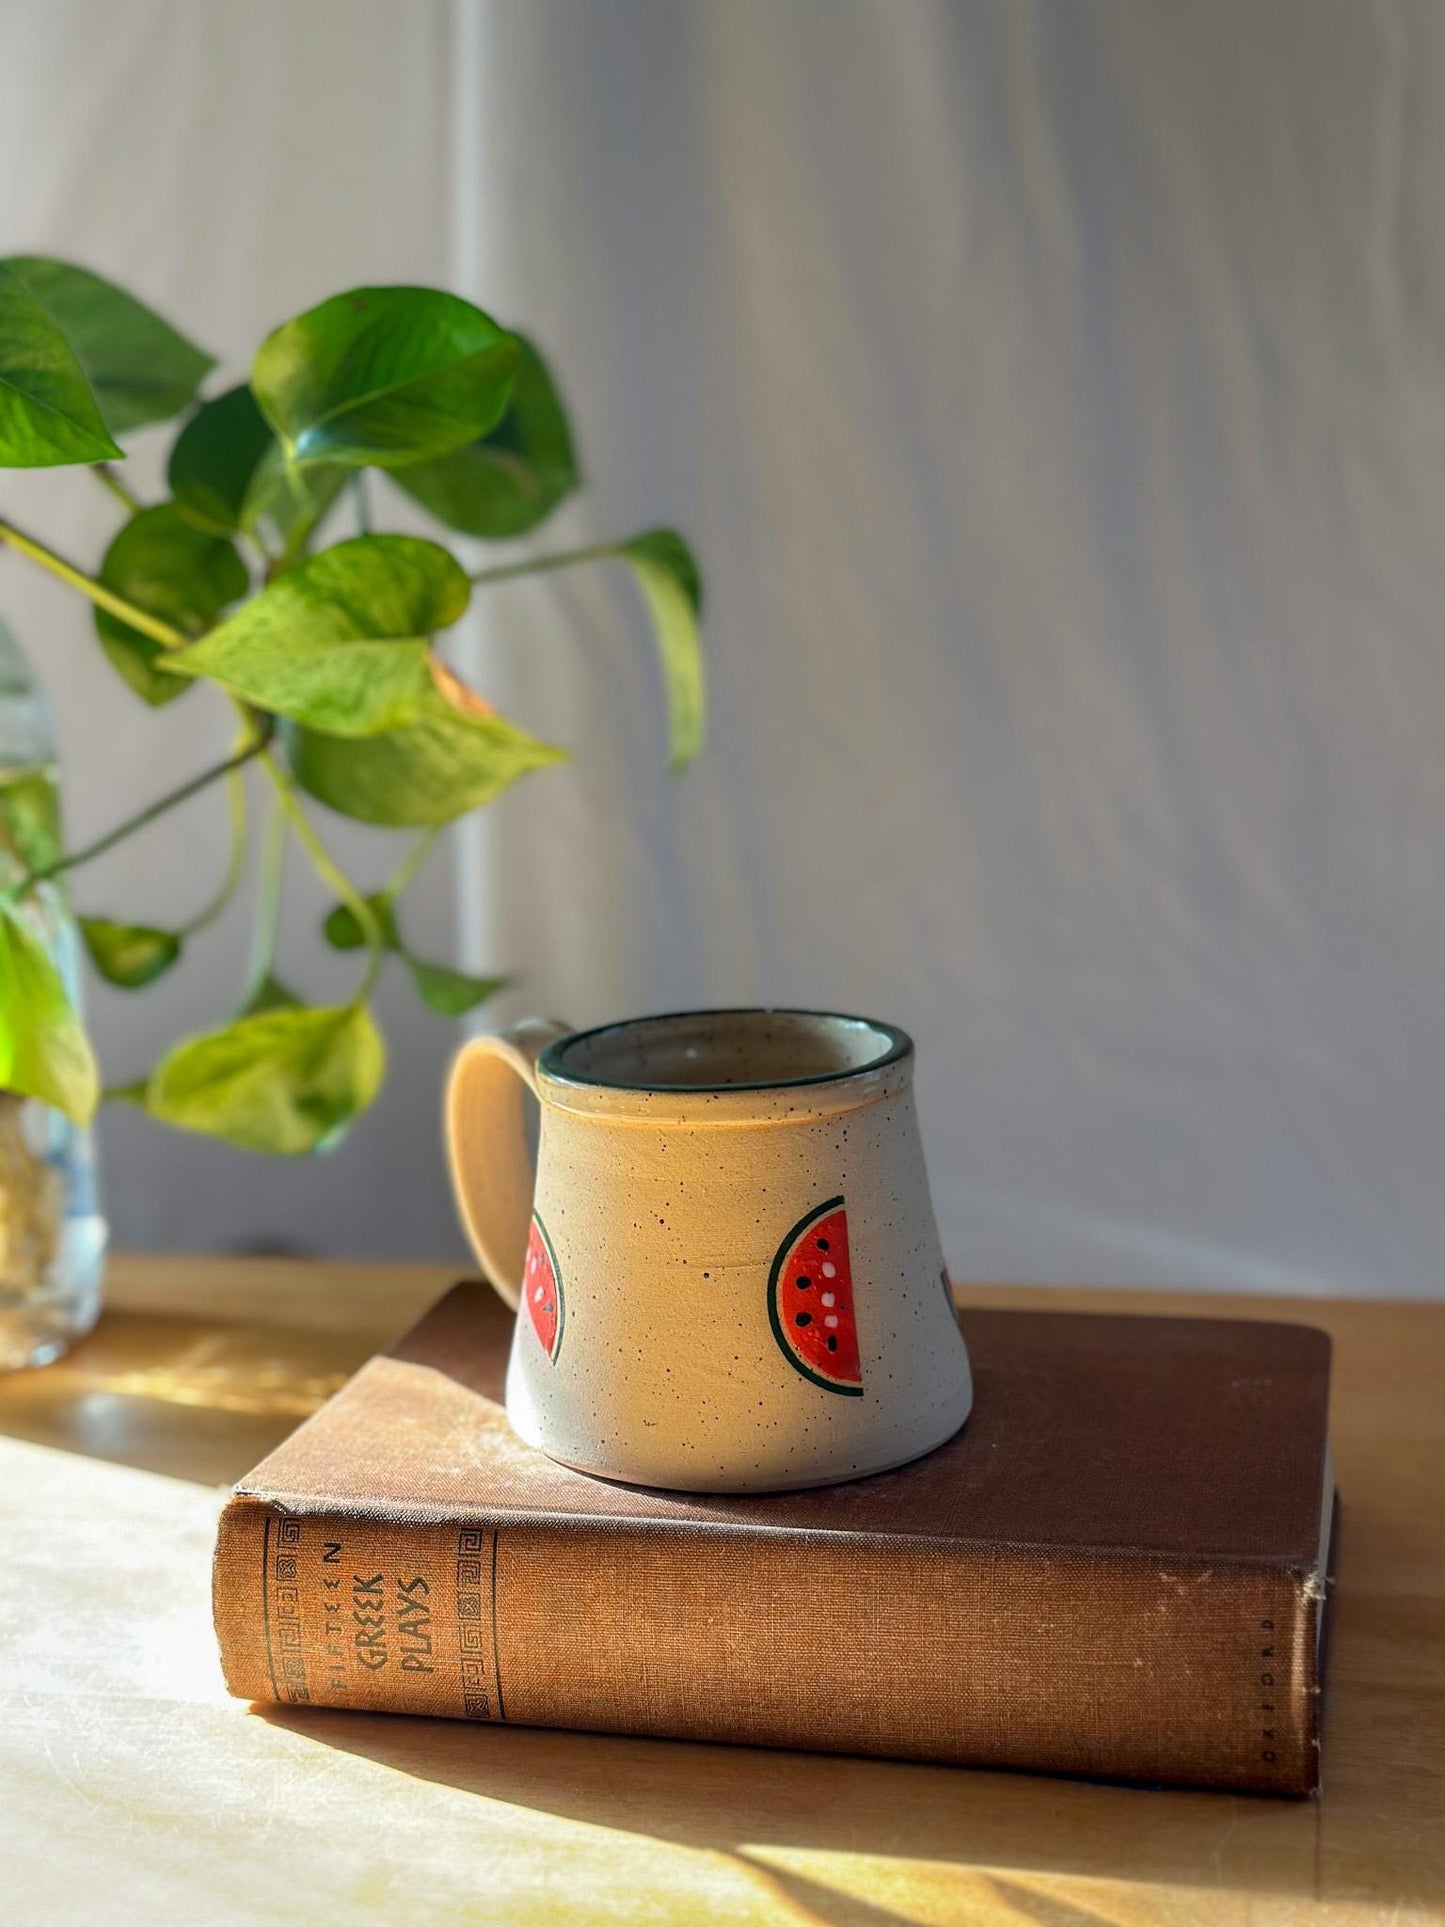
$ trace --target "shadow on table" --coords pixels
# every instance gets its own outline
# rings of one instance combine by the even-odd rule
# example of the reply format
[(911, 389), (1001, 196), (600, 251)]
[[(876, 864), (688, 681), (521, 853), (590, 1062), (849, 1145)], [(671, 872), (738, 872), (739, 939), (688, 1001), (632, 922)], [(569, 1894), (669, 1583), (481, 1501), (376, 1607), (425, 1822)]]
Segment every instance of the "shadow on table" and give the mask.
[(902, 1763), (453, 1722), (267, 1706), (255, 1714), (296, 1733), (407, 1774), (531, 1811), (733, 1856), (777, 1887), (779, 1899), (830, 1927), (865, 1927), (898, 1919), (888, 1908), (841, 1894), (772, 1858), (792, 1851), (875, 1857), (975, 1870), (1008, 1916), (1047, 1927), (1078, 1927), (1107, 1918), (1079, 1903), (1029, 1889), (1028, 1874), (1315, 1896), (1318, 1808), (1314, 1804), (1204, 1793), (1170, 1792)]

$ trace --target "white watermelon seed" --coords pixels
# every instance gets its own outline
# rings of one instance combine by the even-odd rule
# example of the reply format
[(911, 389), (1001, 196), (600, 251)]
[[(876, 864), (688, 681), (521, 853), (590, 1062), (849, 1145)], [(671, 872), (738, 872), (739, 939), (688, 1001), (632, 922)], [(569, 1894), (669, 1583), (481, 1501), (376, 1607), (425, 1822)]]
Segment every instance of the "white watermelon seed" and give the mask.
[(824, 1325), (828, 1327), (836, 1327), (840, 1321), (836, 1315), (830, 1315), (824, 1318)]
[(821, 1267), (823, 1276), (827, 1278), (832, 1278), (836, 1276), (836, 1266), (830, 1262), (825, 1262)]
[(825, 1306), (832, 1307), (836, 1302), (836, 1295), (832, 1292), (824, 1292), (822, 1295), (822, 1302)]

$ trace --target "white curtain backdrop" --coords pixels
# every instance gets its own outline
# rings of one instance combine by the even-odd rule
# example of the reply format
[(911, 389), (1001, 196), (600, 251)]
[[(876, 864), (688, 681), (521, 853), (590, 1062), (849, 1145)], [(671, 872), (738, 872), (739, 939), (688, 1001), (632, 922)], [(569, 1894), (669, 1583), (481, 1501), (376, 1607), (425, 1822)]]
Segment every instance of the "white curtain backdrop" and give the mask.
[[(590, 488), (541, 534), (546, 548), (675, 521), (695, 542), (707, 576), (713, 734), (698, 766), (664, 775), (661, 702), (629, 582), (604, 568), (495, 590), (463, 645), (493, 697), (575, 757), (524, 782), (430, 871), (412, 913), (419, 942), (446, 953), (456, 897), (469, 955), (523, 976), (512, 1004), (591, 1021), (665, 1006), (787, 1000), (891, 1017), (917, 1036), (921, 1102), (948, 1260), (964, 1275), (1435, 1294), (1444, 1275), (1445, 643), (1445, 9), (1362, 0), (1067, 0), (245, 0), (0, 0), (3, 246), (69, 254), (125, 279), (239, 367), (264, 327), (338, 287), (369, 279), (451, 281), (542, 340), (567, 387)], [(104, 1126), (112, 1213), (127, 1243), (301, 1242), (332, 1251), (458, 1251), (436, 1157), (435, 1094), (450, 1037), (396, 986), (386, 994), (394, 1079), (380, 1108), (331, 1161), (276, 1167), (118, 1117)], [(0, 605), (51, 671), (76, 833), (86, 837), (216, 749), (189, 702), (140, 724), (64, 595), (0, 561)], [(177, 820), (88, 879), (87, 907), (183, 915), (220, 864), (220, 807)], [(203, 969), (163, 996), (94, 999), (102, 1044), (117, 1072), (215, 1007)], [(81, 555), (98, 553), (110, 511), (82, 477), (3, 477), (0, 504)], [(219, 929), (198, 964), (230, 965), (242, 917)], [(293, 940), (291, 974), (324, 984), (315, 943)], [(367, 844), (328, 822), (340, 852)]]
[(568, 375), (593, 492), (554, 534), (583, 539), (672, 518), (694, 535), (707, 573), (714, 732), (703, 763), (676, 782), (659, 774), (660, 712), (625, 583), (576, 575), (497, 593), (483, 639), (491, 687), (529, 722), (578, 748), (570, 769), (526, 783), (490, 815), (477, 952), (525, 973), (520, 1000), (587, 1021), (668, 1005), (791, 1000), (893, 1017), (917, 1036), (922, 1108), (948, 1260), (963, 1275), (1407, 1294), (1438, 1292), (1445, 1269), (1445, 875), (1445, 149), (1445, 10), (1297, 0), (1182, 6), (908, 0), (462, 1), (482, 42), (474, 73), (486, 207), (469, 266), (479, 295), (538, 331)]

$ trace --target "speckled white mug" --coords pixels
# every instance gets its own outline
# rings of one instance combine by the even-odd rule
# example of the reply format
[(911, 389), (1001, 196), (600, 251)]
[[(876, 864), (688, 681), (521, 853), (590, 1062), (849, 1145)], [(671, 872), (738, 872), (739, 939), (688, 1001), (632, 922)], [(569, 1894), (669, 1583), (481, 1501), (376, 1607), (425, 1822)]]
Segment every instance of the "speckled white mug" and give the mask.
[[(912, 1095), (913, 1044), (888, 1024), (804, 1011), (728, 1010), (644, 1018), (578, 1033), (539, 1019), (466, 1044), (447, 1086), (447, 1146), (459, 1209), (483, 1268), (518, 1316), (507, 1381), (508, 1416), (521, 1438), (576, 1469), (630, 1483), (714, 1493), (781, 1490), (841, 1481), (898, 1466), (941, 1444), (966, 1421), (972, 1381), (940, 1254)], [(526, 1140), (523, 1089), (539, 1099), (541, 1119), (535, 1178)]]

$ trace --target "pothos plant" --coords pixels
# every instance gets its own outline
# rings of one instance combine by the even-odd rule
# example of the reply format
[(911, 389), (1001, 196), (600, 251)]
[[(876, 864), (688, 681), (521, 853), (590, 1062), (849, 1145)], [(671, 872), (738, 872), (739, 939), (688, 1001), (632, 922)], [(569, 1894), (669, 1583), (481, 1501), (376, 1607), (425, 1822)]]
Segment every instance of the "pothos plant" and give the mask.
[[(0, 895), (0, 1090), (38, 1098), (85, 1122), (101, 1094), (94, 1053), (37, 928), (36, 905), (50, 883), (216, 783), (230, 785), (231, 858), (210, 904), (182, 930), (95, 914), (79, 920), (92, 963), (109, 983), (135, 991), (157, 982), (181, 960), (188, 936), (218, 913), (248, 869), (247, 765), (256, 764), (270, 790), (270, 818), (261, 836), (255, 936), (248, 976), (217, 1028), (176, 1042), (144, 1078), (112, 1090), (162, 1122), (270, 1153), (301, 1154), (332, 1145), (378, 1093), (385, 1053), (368, 998), (386, 961), (405, 967), (424, 1002), (448, 1017), (473, 1009), (501, 984), (415, 957), (404, 939), (398, 902), (441, 828), (564, 753), (509, 722), (444, 664), (433, 641), (460, 618), (478, 587), (524, 573), (613, 560), (631, 569), (650, 613), (666, 687), (674, 765), (694, 755), (703, 733), (698, 572), (685, 542), (669, 529), (470, 572), (444, 545), (410, 534), (373, 532), (367, 495), (370, 470), (452, 531), (497, 542), (529, 535), (579, 483), (567, 417), (547, 365), (534, 344), (452, 293), (411, 287), (362, 288), (336, 296), (274, 330), (257, 350), (248, 383), (203, 395), (213, 360), (125, 290), (66, 262), (22, 256), (0, 261), (0, 467), (87, 465), (124, 516), (92, 573), (6, 519), (0, 540), (90, 600), (99, 648), (143, 705), (194, 699), (199, 685), (230, 705), (237, 733), (229, 756), (180, 782), (88, 847), (63, 851), (45, 809), (14, 808), (9, 826), (15, 860)], [(294, 838), (336, 899), (324, 932), (337, 951), (365, 952), (349, 994), (324, 1005), (305, 1004), (278, 980), (274, 960), (285, 846)], [(380, 890), (353, 881), (327, 850), (310, 802), (366, 823), (420, 834)], [(145, 503), (117, 471), (121, 436), (163, 421), (180, 422), (168, 459), (166, 499)], [(349, 512), (355, 533), (332, 534), (335, 519)]]

